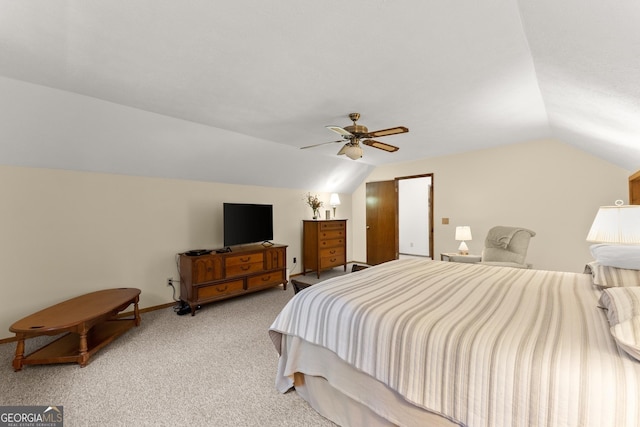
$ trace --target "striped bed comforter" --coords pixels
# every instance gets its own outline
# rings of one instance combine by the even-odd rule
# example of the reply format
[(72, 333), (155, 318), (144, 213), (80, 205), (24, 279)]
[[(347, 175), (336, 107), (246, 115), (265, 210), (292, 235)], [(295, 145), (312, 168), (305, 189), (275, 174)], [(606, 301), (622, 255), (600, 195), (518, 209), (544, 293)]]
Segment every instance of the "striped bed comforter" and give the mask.
[(270, 334), (279, 351), (281, 334), (293, 335), (330, 350), (347, 363), (377, 379), (402, 395), (407, 401), (467, 426), (603, 426), (622, 427), (640, 425), (640, 364), (618, 348), (610, 334), (605, 314), (597, 305), (599, 294), (587, 274), (530, 270), (425, 260), (408, 259), (395, 261), (313, 285), (292, 299), (272, 324)]

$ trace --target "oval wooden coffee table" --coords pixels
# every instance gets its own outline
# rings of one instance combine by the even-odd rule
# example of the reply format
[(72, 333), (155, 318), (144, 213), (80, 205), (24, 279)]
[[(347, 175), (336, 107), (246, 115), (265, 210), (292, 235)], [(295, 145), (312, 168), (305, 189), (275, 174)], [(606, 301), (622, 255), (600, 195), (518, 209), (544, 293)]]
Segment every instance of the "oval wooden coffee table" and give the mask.
[[(117, 288), (97, 291), (67, 300), (26, 317), (14, 323), (9, 329), (16, 334), (18, 340), (13, 365), (15, 371), (21, 370), (23, 365), (36, 364), (70, 363), (77, 362), (84, 368), (94, 353), (134, 326), (139, 326), (140, 320), (138, 305), (140, 290), (133, 288)], [(24, 357), (25, 339), (45, 335), (57, 335), (66, 332), (66, 334)], [(118, 313), (130, 306), (134, 304), (133, 318), (117, 318)]]

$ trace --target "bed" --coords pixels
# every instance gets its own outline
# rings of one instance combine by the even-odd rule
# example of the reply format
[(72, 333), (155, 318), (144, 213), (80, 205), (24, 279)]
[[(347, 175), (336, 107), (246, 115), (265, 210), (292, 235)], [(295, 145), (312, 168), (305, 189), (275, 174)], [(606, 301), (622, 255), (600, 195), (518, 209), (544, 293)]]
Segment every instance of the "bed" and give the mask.
[(640, 421), (640, 363), (617, 343), (601, 300), (603, 291), (592, 283), (592, 275), (412, 259), (401, 259), (325, 281), (303, 290), (290, 301), (271, 325), (269, 333), (279, 355), (276, 387), (283, 393), (293, 389), (321, 414), (340, 425), (491, 426), (636, 426)]

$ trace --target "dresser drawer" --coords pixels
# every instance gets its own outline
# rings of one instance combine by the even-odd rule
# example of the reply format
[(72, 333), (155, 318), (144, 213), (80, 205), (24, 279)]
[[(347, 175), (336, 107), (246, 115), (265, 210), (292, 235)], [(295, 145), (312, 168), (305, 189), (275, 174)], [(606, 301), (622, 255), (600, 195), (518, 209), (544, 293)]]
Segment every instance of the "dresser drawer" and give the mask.
[(327, 240), (340, 238), (344, 238), (345, 236), (345, 231), (343, 230), (330, 230), (326, 231), (321, 231), (319, 234), (319, 238), (322, 242), (322, 240)]
[(225, 277), (229, 278), (230, 277), (241, 276), (258, 272), (264, 270), (264, 253), (260, 252), (261, 253), (255, 253), (233, 256), (229, 256), (225, 258)]
[(347, 224), (343, 221), (327, 221), (329, 222), (324, 222), (320, 223), (320, 229), (321, 231), (330, 230), (335, 230), (339, 229), (344, 230), (346, 225)]
[(345, 250), (343, 246), (337, 246), (339, 247), (324, 248), (320, 250), (320, 257), (323, 258), (345, 255)]
[(256, 276), (250, 277), (247, 280), (247, 289), (250, 289), (254, 287), (260, 287), (269, 285), (278, 284), (284, 282), (284, 270), (278, 270)]
[(196, 301), (211, 299), (209, 298), (214, 298), (232, 294), (240, 293), (244, 291), (243, 280), (236, 280), (236, 281), (207, 285), (201, 285), (196, 288)]
[(343, 238), (339, 238), (337, 239), (323, 240), (319, 242), (319, 245), (318, 245), (320, 249), (324, 248), (335, 247), (344, 247), (345, 245), (345, 239)]
[(325, 257), (320, 258), (320, 268), (322, 269), (329, 268), (342, 265), (345, 264), (345, 256), (344, 254), (341, 254), (337, 255)]
[(259, 272), (264, 270), (263, 262), (259, 262), (257, 263), (245, 263), (236, 265), (228, 266), (226, 269), (226, 277), (228, 278), (238, 276), (243, 276), (254, 273)]
[(233, 266), (246, 264), (257, 263), (262, 263), (264, 259), (264, 252), (254, 253), (243, 255), (229, 256), (225, 258), (225, 267), (228, 268)]

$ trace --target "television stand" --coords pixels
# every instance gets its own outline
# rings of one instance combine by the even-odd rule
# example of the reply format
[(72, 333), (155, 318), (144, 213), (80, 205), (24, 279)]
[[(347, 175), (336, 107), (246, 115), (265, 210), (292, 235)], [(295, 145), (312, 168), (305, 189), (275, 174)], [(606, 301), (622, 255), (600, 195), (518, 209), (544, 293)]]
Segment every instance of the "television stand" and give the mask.
[(188, 256), (184, 254), (179, 254), (180, 277), (180, 299), (190, 307), (192, 316), (200, 306), (212, 302), (254, 292), (281, 285), (285, 291), (287, 283), (286, 274), (286, 245), (273, 244), (267, 247), (261, 244), (230, 247), (227, 251), (220, 253), (213, 253), (200, 256)]

